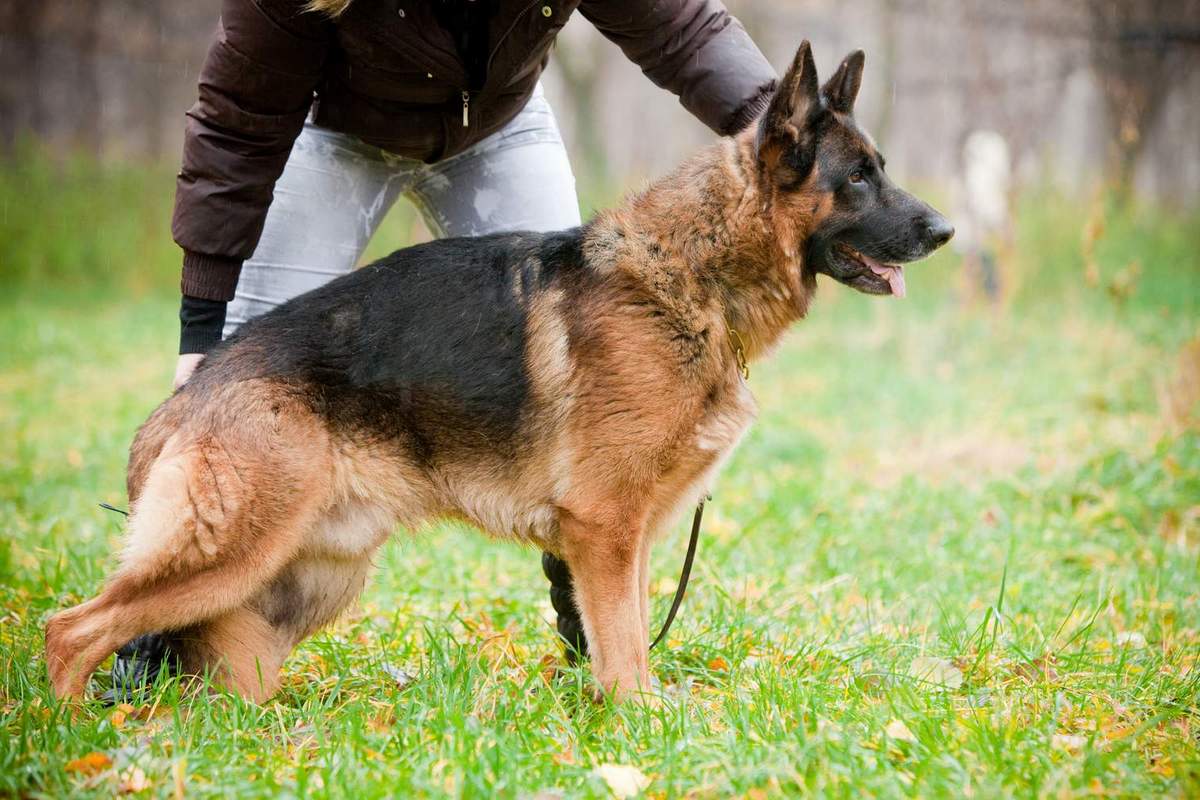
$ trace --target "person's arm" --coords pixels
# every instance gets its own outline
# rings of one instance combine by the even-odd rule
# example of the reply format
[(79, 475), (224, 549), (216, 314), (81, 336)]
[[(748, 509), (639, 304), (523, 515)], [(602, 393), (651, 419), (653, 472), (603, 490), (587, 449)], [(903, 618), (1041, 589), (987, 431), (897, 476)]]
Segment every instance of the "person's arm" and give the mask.
[(766, 107), (777, 75), (740, 23), (729, 14), (720, 0), (583, 0), (579, 10), (656, 84), (678, 95), (684, 108), (721, 135), (736, 133), (755, 119)]
[(324, 65), (332, 24), (325, 16), (304, 10), (304, 0), (224, 0), (217, 33), (200, 73), (198, 102), (187, 112), (182, 169), (178, 177), (172, 229), (174, 239), (183, 249), (180, 355), (203, 353), (219, 340), (226, 304), (234, 295), (242, 262), (253, 253), (262, 231), (274, 187), (307, 114)]

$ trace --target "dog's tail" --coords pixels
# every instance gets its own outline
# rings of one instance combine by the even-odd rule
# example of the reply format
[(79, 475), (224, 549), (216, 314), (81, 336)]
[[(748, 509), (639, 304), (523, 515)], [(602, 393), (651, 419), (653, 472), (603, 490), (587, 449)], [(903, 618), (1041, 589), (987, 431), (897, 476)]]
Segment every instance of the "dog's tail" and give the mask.
[(151, 469), (171, 435), (180, 429), (182, 421), (186, 418), (186, 407), (190, 404), (186, 394), (177, 392), (161, 404), (138, 430), (130, 447), (126, 479), (127, 495), (130, 506), (134, 505), (142, 492)]

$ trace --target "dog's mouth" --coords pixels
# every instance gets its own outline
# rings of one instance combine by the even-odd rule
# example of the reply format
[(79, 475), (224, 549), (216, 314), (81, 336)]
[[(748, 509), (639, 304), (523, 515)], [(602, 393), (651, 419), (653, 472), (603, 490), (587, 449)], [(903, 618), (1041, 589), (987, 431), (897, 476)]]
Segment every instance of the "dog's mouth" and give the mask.
[(841, 275), (835, 273), (834, 277), (852, 287), (869, 294), (890, 294), (899, 298), (906, 297), (906, 288), (903, 267), (898, 264), (890, 264), (881, 262), (844, 243), (839, 243), (836, 248), (835, 255), (839, 263)]

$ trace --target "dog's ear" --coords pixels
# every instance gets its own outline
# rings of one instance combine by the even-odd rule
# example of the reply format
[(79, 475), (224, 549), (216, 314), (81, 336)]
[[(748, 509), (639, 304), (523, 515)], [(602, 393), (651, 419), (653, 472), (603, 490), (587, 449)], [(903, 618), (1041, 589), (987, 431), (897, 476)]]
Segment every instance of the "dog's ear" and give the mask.
[(790, 67), (780, 82), (759, 127), (758, 136), (758, 156), (760, 167), (779, 182), (792, 184), (802, 182), (811, 170), (815, 155), (815, 138), (809, 130), (812, 117), (820, 110), (819, 83), (809, 41), (803, 40)]
[(852, 114), (854, 104), (860, 88), (865, 60), (865, 53), (861, 50), (856, 50), (848, 55), (841, 63), (837, 70), (820, 90), (829, 108), (834, 111), (846, 114)]

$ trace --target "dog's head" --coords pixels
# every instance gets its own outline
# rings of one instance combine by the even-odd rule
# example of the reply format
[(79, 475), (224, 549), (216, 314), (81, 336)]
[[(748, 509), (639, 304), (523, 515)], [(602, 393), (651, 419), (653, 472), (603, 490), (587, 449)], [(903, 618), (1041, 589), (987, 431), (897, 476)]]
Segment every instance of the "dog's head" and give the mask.
[(864, 293), (904, 295), (905, 286), (901, 264), (924, 258), (951, 238), (955, 230), (935, 209), (896, 186), (885, 172), (885, 162), (869, 135), (854, 121), (853, 108), (862, 80), (864, 54), (858, 50), (846, 57), (831, 78), (820, 87), (809, 43), (804, 41), (780, 83), (757, 130), (757, 155), (759, 179), (763, 193), (775, 200), (769, 206), (776, 223), (785, 222), (798, 233), (806, 271), (825, 274)]

